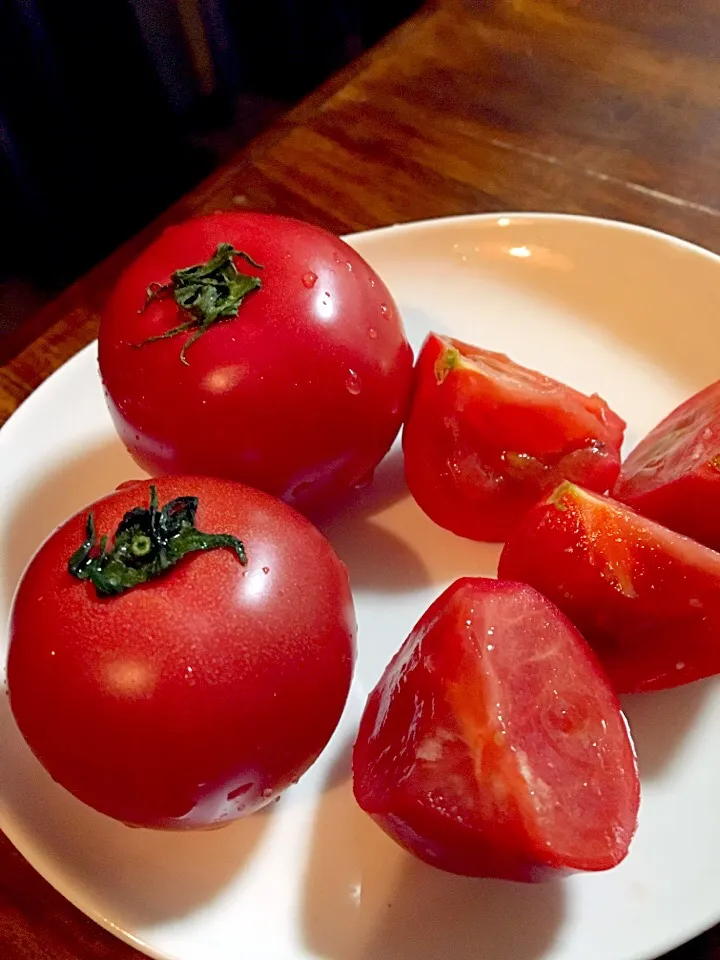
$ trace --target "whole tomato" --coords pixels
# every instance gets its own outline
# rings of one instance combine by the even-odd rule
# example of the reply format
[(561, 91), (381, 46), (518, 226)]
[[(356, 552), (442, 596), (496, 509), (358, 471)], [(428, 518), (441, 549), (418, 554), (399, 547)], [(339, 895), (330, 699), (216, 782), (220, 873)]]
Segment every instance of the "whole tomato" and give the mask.
[(165, 231), (121, 276), (104, 311), (99, 336), (99, 363), (110, 410), (119, 434), (137, 463), (152, 474), (200, 473), (238, 480), (272, 493), (303, 509), (337, 498), (365, 480), (387, 452), (401, 425), (410, 387), (413, 358), (396, 305), (383, 281), (352, 248), (323, 229), (289, 218), (238, 211), (192, 219)]
[(21, 581), (11, 614), (8, 683), (11, 708), (23, 736), (53, 778), (86, 804), (125, 823), (152, 828), (196, 828), (220, 825), (266, 805), (306, 771), (323, 749), (338, 723), (348, 693), (354, 662), (355, 616), (345, 568), (325, 539), (310, 522), (272, 496), (229, 481), (195, 477), (171, 477), (126, 486), (66, 522), (39, 549)]

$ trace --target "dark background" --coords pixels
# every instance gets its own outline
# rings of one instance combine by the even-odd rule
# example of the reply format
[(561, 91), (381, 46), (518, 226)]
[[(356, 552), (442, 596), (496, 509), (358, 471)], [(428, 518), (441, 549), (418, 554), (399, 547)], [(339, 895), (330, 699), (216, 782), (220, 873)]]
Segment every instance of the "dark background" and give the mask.
[(420, 0), (49, 0), (0, 0), (0, 332), (13, 328), (28, 313), (134, 233), (331, 74), (366, 50), (420, 5)]

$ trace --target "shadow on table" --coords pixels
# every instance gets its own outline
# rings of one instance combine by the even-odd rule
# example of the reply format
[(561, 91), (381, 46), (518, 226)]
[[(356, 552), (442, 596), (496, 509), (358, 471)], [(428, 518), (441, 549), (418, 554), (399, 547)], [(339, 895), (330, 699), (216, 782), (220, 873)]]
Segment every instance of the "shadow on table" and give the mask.
[[(22, 851), (52, 881), (57, 878), (62, 892), (73, 892), (100, 913), (107, 906), (115, 922), (131, 929), (155, 924), (181, 917), (215, 898), (241, 870), (253, 853), (273, 815), (270, 809), (216, 831), (179, 833), (131, 829), (84, 806), (50, 779), (30, 752), (16, 726), (5, 693), (0, 693), (0, 742), (2, 746), (2, 771), (0, 777), (0, 825)], [(31, 846), (19, 840), (23, 835), (31, 837)]]
[(112, 491), (120, 482), (143, 475), (118, 440), (108, 440), (90, 447), (81, 455), (48, 467), (35, 484), (29, 486), (11, 517), (7, 518), (7, 533), (0, 550), (3, 561), (0, 588), (5, 604), (9, 607), (16, 587), (27, 564), (38, 547), (58, 525), (89, 503)]
[(390, 840), (355, 804), (348, 772), (350, 744), (329, 776), (317, 810), (305, 886), (303, 922), (308, 951), (331, 960), (435, 960), (452, 955), (453, 960), (533, 960), (547, 952), (563, 919), (565, 890), (561, 883), (526, 885), (463, 878), (445, 874), (413, 859)]

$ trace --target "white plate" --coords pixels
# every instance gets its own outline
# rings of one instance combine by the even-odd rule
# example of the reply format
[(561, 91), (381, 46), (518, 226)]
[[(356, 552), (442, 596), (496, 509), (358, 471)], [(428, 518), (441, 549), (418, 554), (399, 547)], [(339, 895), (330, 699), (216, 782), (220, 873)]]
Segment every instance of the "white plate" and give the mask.
[[(357, 676), (346, 713), (332, 743), (310, 773), (270, 812), (209, 835), (165, 835), (128, 829), (85, 808), (50, 781), (29, 753), (12, 722), (5, 696), (0, 701), (0, 826), (24, 855), (63, 894), (106, 927), (154, 957), (191, 960), (636, 960), (657, 956), (720, 920), (720, 762), (720, 686), (713, 681), (626, 701), (639, 753), (644, 792), (637, 836), (627, 861), (611, 872), (533, 887), (451, 877), (415, 862), (392, 844), (354, 805), (349, 782), (349, 749), (365, 696), (426, 605), (459, 574), (494, 573), (498, 548), (453, 538), (424, 518), (401, 485), (401, 462), (396, 449), (354, 513), (337, 519), (327, 531), (351, 571), (361, 630)], [(588, 392), (599, 391), (629, 422), (629, 445), (678, 402), (719, 375), (717, 325), (720, 258), (686, 243), (638, 228), (582, 218), (513, 215), (458, 218), (390, 228), (349, 238), (384, 277), (398, 301), (415, 348), (431, 327), (504, 352)], [(21, 570), (42, 539), (69, 514), (138, 472), (114, 435), (96, 374), (95, 348), (91, 345), (47, 381), (0, 431), (0, 623), (4, 623)]]

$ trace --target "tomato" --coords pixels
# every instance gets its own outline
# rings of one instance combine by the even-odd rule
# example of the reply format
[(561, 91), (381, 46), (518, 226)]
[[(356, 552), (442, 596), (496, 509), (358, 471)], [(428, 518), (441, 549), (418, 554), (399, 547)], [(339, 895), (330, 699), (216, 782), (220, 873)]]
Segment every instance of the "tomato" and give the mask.
[[(385, 284), (362, 258), (343, 241), (317, 227), (288, 218), (239, 211), (193, 219), (165, 231), (121, 276), (104, 310), (99, 335), (99, 363), (110, 411), (122, 440), (137, 463), (151, 474), (200, 473), (238, 480), (274, 494), (305, 510), (339, 497), (368, 478), (395, 438), (404, 416), (412, 375), (412, 353), (396, 306)], [(185, 324), (190, 328), (168, 336), (171, 331)]]
[(499, 565), (500, 576), (526, 581), (547, 596), (570, 618), (600, 657), (617, 691), (625, 693), (673, 687), (720, 672), (720, 554), (639, 515), (626, 506), (565, 483), (544, 502), (530, 511), (504, 548)]
[(620, 476), (613, 490), (613, 496), (645, 515), (716, 550), (720, 550), (720, 379), (693, 396), (674, 410), (644, 438), (623, 463)]
[[(179, 497), (197, 497), (197, 530), (188, 525), (188, 501), (182, 500), (162, 511), (149, 509), (152, 488), (145, 480), (113, 493), (91, 506), (95, 530), (86, 530), (88, 511), (75, 515), (52, 534), (32, 560), (18, 588), (11, 615), (8, 681), (11, 708), (23, 736), (52, 777), (84, 803), (125, 823), (154, 828), (197, 828), (223, 824), (273, 801), (314, 762), (336, 727), (347, 697), (354, 661), (355, 617), (345, 569), (324, 537), (304, 517), (271, 496), (233, 482), (196, 477), (169, 477), (156, 480), (158, 508)], [(100, 535), (109, 535), (109, 558), (99, 559)], [(165, 561), (169, 567), (142, 583), (147, 571), (160, 569)], [(116, 532), (121, 519), (132, 510), (129, 520)]]
[(459, 535), (478, 540), (504, 540), (522, 513), (554, 488), (561, 479), (569, 479), (604, 492), (614, 483), (620, 466), (620, 449), (626, 424), (596, 395), (586, 396), (546, 376), (513, 363), (509, 358), (433, 333), (426, 340), (418, 360), (410, 409), (403, 435), (406, 476), (410, 492), (431, 520)]
[(368, 699), (353, 754), (354, 791), (359, 804), (395, 840), (424, 861), (454, 873), (524, 881), (541, 880), (566, 870), (604, 870), (624, 859), (638, 820), (639, 786), (634, 752), (617, 698), (587, 644), (556, 607), (526, 584), (465, 577), (455, 582), (426, 611)]

